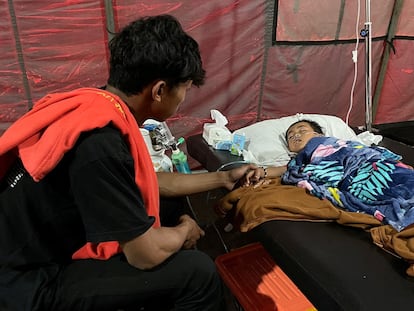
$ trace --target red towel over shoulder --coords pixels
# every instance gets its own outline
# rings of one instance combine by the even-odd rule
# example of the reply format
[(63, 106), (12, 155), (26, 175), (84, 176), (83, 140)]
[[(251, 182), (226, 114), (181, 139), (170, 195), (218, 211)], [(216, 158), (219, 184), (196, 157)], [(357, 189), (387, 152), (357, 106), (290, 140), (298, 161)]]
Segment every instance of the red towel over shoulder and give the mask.
[[(159, 193), (157, 179), (149, 153), (136, 121), (126, 104), (118, 97), (106, 91), (92, 88), (83, 88), (69, 92), (52, 94), (46, 96), (37, 102), (32, 109), (13, 124), (0, 138), (0, 178), (3, 178), (9, 167), (17, 157), (20, 157), (25, 168), (35, 181), (39, 181), (51, 171), (75, 144), (81, 133), (106, 126), (111, 123), (118, 128), (129, 144), (135, 167), (135, 182), (141, 191), (148, 215), (155, 217), (154, 227), (160, 227), (159, 212)], [(122, 251), (117, 241), (108, 241), (100, 243), (88, 243), (73, 254), (73, 259), (91, 258), (100, 259), (107, 259)]]

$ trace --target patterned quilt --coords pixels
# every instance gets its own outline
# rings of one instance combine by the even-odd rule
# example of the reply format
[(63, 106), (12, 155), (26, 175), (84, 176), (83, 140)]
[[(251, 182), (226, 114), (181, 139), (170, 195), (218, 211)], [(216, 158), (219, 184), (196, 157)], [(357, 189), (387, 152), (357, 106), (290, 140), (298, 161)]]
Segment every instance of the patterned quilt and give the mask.
[(376, 146), (367, 146), (355, 141), (346, 141), (330, 137), (315, 137), (309, 141), (305, 148), (294, 158), (289, 162), (287, 171), (282, 177), (282, 182), (286, 184), (295, 185), (306, 189), (313, 195), (320, 198), (326, 198), (336, 206), (348, 211), (365, 213), (373, 216), (384, 223), (390, 225), (399, 231), (414, 223), (414, 170), (409, 166), (401, 162), (401, 157), (384, 148)]

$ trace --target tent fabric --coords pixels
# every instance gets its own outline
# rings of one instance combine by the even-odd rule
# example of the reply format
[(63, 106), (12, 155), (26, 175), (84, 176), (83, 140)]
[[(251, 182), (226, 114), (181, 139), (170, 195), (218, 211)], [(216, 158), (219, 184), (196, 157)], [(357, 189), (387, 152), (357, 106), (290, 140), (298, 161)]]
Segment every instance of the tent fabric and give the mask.
[[(108, 57), (107, 44), (112, 34), (106, 30), (113, 23), (115, 31), (142, 15), (171, 14), (178, 18), (186, 31), (198, 41), (207, 75), (206, 84), (200, 88), (193, 88), (175, 115), (166, 121), (174, 136), (186, 138), (191, 135), (201, 133), (203, 124), (210, 121), (210, 109), (218, 109), (229, 119), (228, 127), (232, 130), (249, 125), (260, 120), (275, 118), (301, 113), (331, 114), (346, 120), (352, 102), (352, 109), (349, 114), (349, 126), (363, 126), (365, 122), (365, 50), (365, 40), (357, 31), (364, 29), (366, 21), (366, 1), (316, 0), (276, 1), (262, 0), (209, 0), (175, 1), (157, 0), (135, 1), (129, 0), (115, 1), (68, 0), (58, 1), (0, 0), (0, 81), (0, 133), (20, 116), (31, 108), (33, 103), (49, 92), (60, 92), (79, 88), (105, 85), (108, 69)], [(372, 47), (372, 90), (375, 105), (373, 123), (380, 124), (414, 120), (414, 69), (414, 59), (411, 55), (414, 45), (414, 2), (398, 0), (384, 0), (370, 3)], [(356, 65), (352, 60), (352, 50), (359, 51)], [(352, 83), (356, 74), (355, 88)], [(113, 14), (108, 14), (109, 7)]]

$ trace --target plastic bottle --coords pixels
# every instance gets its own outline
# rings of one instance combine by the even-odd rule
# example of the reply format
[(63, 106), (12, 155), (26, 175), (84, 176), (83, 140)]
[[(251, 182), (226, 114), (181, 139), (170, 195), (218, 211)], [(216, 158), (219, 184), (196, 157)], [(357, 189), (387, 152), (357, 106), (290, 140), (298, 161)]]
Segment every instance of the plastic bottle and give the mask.
[(172, 162), (174, 165), (177, 171), (178, 172), (188, 174), (192, 173), (191, 172), (187, 161), (187, 157), (184, 152), (179, 149), (176, 146), (175, 149), (173, 147), (171, 158)]

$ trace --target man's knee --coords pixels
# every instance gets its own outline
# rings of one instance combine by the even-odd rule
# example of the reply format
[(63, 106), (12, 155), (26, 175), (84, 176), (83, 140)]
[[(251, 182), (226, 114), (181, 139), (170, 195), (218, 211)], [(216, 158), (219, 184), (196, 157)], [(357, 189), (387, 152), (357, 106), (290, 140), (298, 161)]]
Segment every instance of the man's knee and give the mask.
[[(185, 294), (177, 301), (178, 305), (182, 304), (187, 306), (189, 310), (221, 310), (223, 303), (223, 285), (215, 266), (214, 261), (207, 255), (198, 251), (182, 251), (184, 257), (186, 257), (184, 260), (186, 275), (185, 286), (183, 283)], [(191, 304), (194, 304), (193, 309), (190, 308)]]
[(202, 252), (193, 250), (183, 251), (185, 253), (186, 259), (184, 262), (185, 263), (186, 271), (191, 275), (202, 276), (207, 277), (218, 276), (217, 271), (213, 260), (206, 254)]

